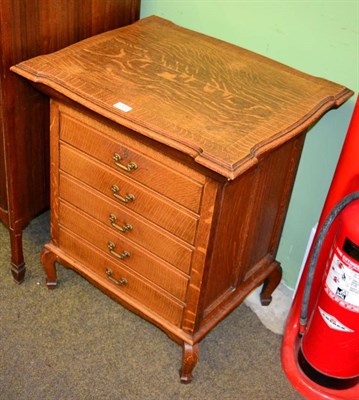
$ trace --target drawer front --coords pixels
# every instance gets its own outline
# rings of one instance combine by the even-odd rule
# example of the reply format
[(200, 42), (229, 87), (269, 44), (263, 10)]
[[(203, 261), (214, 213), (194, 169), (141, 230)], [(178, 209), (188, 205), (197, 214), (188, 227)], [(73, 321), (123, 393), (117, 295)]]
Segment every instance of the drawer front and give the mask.
[(165, 261), (175, 266), (187, 274), (189, 273), (193, 249), (192, 247), (177, 239), (173, 236), (168, 235), (164, 231), (135, 214), (92, 190), (87, 186), (83, 185), (66, 175), (60, 174), (60, 194), (61, 198), (67, 201), (109, 227), (116, 233), (129, 239), (139, 244), (151, 252), (157, 255)]
[[(59, 237), (61, 249), (78, 261), (97, 274), (99, 278), (99, 283), (107, 281), (112, 285), (117, 296), (126, 300), (125, 296), (135, 300), (143, 305), (150, 310), (171, 323), (177, 326), (181, 325), (184, 306), (178, 302), (172, 299), (163, 292), (156, 289), (128, 270), (120, 265), (109, 260), (91, 247), (86, 244), (79, 238), (64, 229), (60, 229), (59, 233)], [(112, 278), (119, 282), (123, 277), (127, 283), (120, 286), (109, 278), (105, 271), (112, 271), (111, 279)]]
[(60, 202), (59, 213), (59, 218), (60, 226), (66, 228), (104, 252), (109, 258), (125, 267), (129, 268), (165, 290), (183, 302), (186, 296), (188, 281), (188, 277), (135, 244), (99, 224), (95, 224), (91, 219), (63, 202)]
[(164, 198), (149, 190), (142, 186), (103, 166), (99, 163), (88, 158), (85, 154), (72, 149), (65, 145), (60, 145), (60, 169), (76, 178), (102, 193), (120, 205), (136, 212), (175, 235), (193, 245), (198, 220), (196, 216), (168, 201)]
[[(92, 128), (82, 121), (81, 122), (62, 113), (60, 136), (61, 140), (68, 143), (109, 166), (129, 178), (133, 179), (165, 196), (191, 210), (198, 213), (200, 205), (203, 185), (187, 176), (182, 172), (177, 172), (174, 168), (178, 165), (171, 159), (138, 141), (137, 141), (121, 132), (120, 127), (115, 140), (102, 132), (110, 129), (104, 125), (97, 125), (101, 132)], [(188, 173), (194, 173), (187, 167)], [(159, 156), (162, 161), (156, 161)]]

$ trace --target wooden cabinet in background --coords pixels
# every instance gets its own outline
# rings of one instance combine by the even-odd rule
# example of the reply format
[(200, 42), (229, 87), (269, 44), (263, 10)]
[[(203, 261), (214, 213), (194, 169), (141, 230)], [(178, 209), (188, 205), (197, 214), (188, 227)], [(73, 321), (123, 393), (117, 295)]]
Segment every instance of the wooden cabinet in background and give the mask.
[(22, 246), (22, 231), (31, 218), (48, 208), (49, 204), (49, 154), (48, 136), (49, 126), (49, 111), (47, 99), (28, 84), (9, 71), (10, 67), (23, 60), (39, 55), (55, 51), (87, 37), (134, 22), (139, 16), (140, 0), (68, 0), (64, 1), (46, 0), (1, 0), (0, 5), (0, 220), (9, 228), (11, 243), (11, 261), (13, 278), (19, 283), (24, 279), (25, 267)]
[(49, 288), (56, 285), (55, 261), (74, 269), (114, 299), (157, 325), (183, 347), (181, 382), (190, 382), (198, 356), (198, 344), (210, 330), (236, 307), (257, 286), (264, 284), (261, 294), (262, 305), (270, 304), (271, 295), (281, 278), (281, 267), (275, 257), (307, 129), (328, 110), (339, 106), (352, 95), (351, 91), (337, 84), (305, 74), (240, 48), (179, 27), (161, 18), (150, 17), (123, 28), (96, 36), (51, 55), (39, 57), (17, 65), (13, 69), (51, 97), (51, 242), (46, 244), (42, 256)]

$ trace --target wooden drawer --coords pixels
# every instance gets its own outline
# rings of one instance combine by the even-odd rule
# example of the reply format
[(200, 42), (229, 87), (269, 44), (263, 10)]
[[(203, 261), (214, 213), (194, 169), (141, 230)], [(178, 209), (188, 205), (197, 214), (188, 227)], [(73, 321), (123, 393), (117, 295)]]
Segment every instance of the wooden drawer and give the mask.
[[(87, 123), (76, 119), (62, 112), (61, 117), (60, 139), (68, 143), (109, 166), (127, 177), (135, 180), (193, 211), (199, 213), (203, 184), (190, 178), (187, 174), (195, 177), (203, 182), (203, 176), (194, 172), (189, 168), (181, 165), (181, 171), (177, 172), (175, 168), (179, 168), (179, 163), (161, 153), (131, 137), (131, 131), (120, 126), (114, 131), (105, 125), (101, 124), (95, 119), (86, 118)], [(116, 138), (112, 138), (103, 132), (112, 133)], [(92, 129), (95, 122), (97, 129)]]
[[(188, 245), (171, 235), (140, 217), (136, 214), (118, 205), (113, 201), (107, 199), (102, 195), (77, 181), (68, 175), (60, 173), (60, 197), (88, 214), (109, 227), (121, 236), (125, 236), (163, 259), (188, 274), (190, 269), (193, 247)], [(119, 228), (123, 230), (122, 233)]]
[(113, 288), (117, 296), (122, 297), (126, 296), (132, 298), (145, 306), (152, 312), (157, 314), (176, 326), (180, 326), (181, 324), (184, 306), (180, 303), (166, 295), (163, 291), (159, 290), (147, 283), (134, 273), (118, 264), (113, 262), (102, 255), (92, 247), (88, 245), (80, 238), (72, 234), (64, 229), (60, 229), (59, 236), (61, 245), (61, 249), (93, 271), (99, 276), (99, 281), (110, 281), (105, 271), (108, 269), (114, 272), (112, 277), (117, 280), (124, 278), (128, 281), (126, 285), (119, 286), (113, 283)]
[[(155, 193), (141, 185), (137, 184), (118, 173), (89, 158), (85, 154), (71, 148), (66, 145), (60, 145), (60, 169), (65, 172), (73, 176), (114, 200), (120, 205), (136, 212), (182, 239), (192, 244), (194, 241), (198, 217)], [(130, 194), (136, 199), (133, 201), (124, 202), (114, 195), (124, 198)], [(114, 184), (118, 190), (117, 192), (113, 192)]]
[[(63, 202), (60, 202), (59, 213), (59, 218), (60, 226), (65, 227), (77, 235), (95, 246), (99, 249), (106, 253), (107, 257), (133, 270), (165, 290), (180, 300), (185, 302), (188, 282), (188, 277), (182, 273), (170, 266), (129, 240), (121, 237), (117, 234), (99, 224), (96, 224), (84, 214), (79, 212), (71, 206)], [(108, 247), (111, 242), (113, 244), (113, 248)], [(62, 246), (60, 241), (60, 248)], [(125, 257), (121, 259), (118, 257)]]

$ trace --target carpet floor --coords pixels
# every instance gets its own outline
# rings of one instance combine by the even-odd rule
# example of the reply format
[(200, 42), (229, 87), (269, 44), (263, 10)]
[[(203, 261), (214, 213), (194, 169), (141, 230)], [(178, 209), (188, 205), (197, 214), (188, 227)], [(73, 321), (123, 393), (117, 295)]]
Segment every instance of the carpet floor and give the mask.
[(10, 251), (9, 236), (5, 227), (0, 224), (0, 400), (178, 400), (227, 400), (298, 400), (303, 398), (290, 386), (281, 368), (280, 357), (281, 336), (266, 329), (252, 311), (243, 304), (207, 335), (200, 345), (200, 358), (194, 373), (194, 381), (188, 385), (180, 385), (178, 371), (180, 367), (181, 348), (156, 327), (117, 304), (74, 272), (59, 266), (57, 270), (59, 284), (56, 290), (50, 291), (45, 287), (44, 276), (39, 256), (42, 247), (49, 237), (49, 215), (45, 213), (33, 220), (24, 232), (23, 240), (27, 271), (24, 283), (18, 286), (13, 282), (10, 271)]

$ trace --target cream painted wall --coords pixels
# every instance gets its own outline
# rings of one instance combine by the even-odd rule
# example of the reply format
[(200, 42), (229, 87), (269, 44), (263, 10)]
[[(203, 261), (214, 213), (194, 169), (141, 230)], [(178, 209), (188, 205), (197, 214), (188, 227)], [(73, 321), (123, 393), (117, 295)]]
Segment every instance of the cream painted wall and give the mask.
[(279, 61), (305, 72), (343, 84), (356, 92), (355, 96), (339, 109), (329, 112), (312, 128), (308, 134), (282, 236), (277, 258), (283, 264), (284, 280), (290, 287), (294, 288), (310, 232), (318, 219), (335, 167), (349, 122), (359, 88), (359, 0), (328, 0), (324, 1), (268, 0), (142, 0), (141, 18), (151, 15), (157, 15), (170, 20), (180, 25), (235, 44)]

